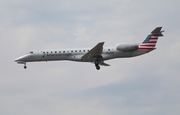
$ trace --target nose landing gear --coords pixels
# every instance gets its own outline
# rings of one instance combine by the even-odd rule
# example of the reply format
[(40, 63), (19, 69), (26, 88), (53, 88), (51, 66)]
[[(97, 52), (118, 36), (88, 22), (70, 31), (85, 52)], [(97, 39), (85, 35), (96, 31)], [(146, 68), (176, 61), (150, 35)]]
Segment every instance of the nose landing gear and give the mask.
[(27, 69), (27, 66), (25, 64), (24, 69)]
[(26, 63), (24, 63), (24, 69), (27, 69)]

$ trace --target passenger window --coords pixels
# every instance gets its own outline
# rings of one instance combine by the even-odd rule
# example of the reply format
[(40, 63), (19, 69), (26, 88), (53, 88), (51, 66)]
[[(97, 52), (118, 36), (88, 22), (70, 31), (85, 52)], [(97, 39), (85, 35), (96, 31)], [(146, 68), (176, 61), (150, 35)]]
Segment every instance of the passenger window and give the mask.
[(85, 53), (85, 50), (84, 51)]
[(78, 51), (81, 52), (81, 50)]
[(74, 51), (77, 52), (77, 50)]
[(57, 53), (56, 50), (55, 53)]
[(61, 51), (58, 52), (61, 53)]
[(70, 51), (73, 52), (73, 51), (74, 50)]
[(110, 51), (110, 49), (107, 50)]
[(62, 52), (65, 53), (65, 51)]

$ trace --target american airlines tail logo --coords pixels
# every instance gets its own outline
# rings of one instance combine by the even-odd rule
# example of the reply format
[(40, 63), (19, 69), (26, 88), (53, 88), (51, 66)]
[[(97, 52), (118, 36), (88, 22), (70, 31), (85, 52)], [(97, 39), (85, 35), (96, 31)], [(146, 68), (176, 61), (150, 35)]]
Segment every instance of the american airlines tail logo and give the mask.
[(142, 44), (140, 44), (138, 49), (143, 50), (150, 50), (154, 49), (154, 48), (156, 45), (158, 39), (158, 35), (153, 34), (151, 35), (150, 35), (146, 38)]
[(163, 32), (165, 31), (161, 31), (161, 28), (163, 27), (158, 27), (160, 28), (156, 28), (154, 31), (153, 30), (151, 34), (146, 37), (146, 39), (142, 42), (143, 43), (139, 45), (138, 49), (141, 50), (151, 50), (155, 49), (156, 44), (158, 39), (158, 37), (163, 36), (162, 33)]

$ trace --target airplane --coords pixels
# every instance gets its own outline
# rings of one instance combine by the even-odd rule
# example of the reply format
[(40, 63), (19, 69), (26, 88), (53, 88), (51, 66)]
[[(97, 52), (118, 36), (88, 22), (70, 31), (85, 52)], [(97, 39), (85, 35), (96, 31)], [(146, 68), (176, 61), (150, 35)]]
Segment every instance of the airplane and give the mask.
[(133, 57), (145, 54), (156, 49), (155, 47), (157, 42), (159, 36), (160, 37), (164, 35), (161, 33), (165, 31), (161, 31), (162, 27), (157, 27), (148, 35), (142, 43), (138, 44), (117, 44), (116, 46), (112, 47), (103, 48), (104, 42), (101, 42), (92, 48), (85, 48), (67, 49), (47, 50), (34, 50), (29, 52), (29, 53), (22, 56), (14, 60), (19, 64), (24, 64), (24, 69), (26, 69), (27, 68), (26, 63), (29, 62), (48, 61), (52, 61), (65, 60), (83, 62), (89, 62), (94, 63), (97, 70), (101, 69), (100, 68), (100, 66), (111, 66), (103, 61), (108, 60), (116, 58), (124, 58)]

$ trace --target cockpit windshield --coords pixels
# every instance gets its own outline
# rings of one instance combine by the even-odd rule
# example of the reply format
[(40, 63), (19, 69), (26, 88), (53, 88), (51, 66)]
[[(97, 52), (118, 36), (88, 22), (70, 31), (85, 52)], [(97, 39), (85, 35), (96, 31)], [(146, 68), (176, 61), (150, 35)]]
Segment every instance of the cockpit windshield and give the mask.
[(33, 54), (33, 51), (32, 51), (30, 52), (29, 53), (29, 54)]

